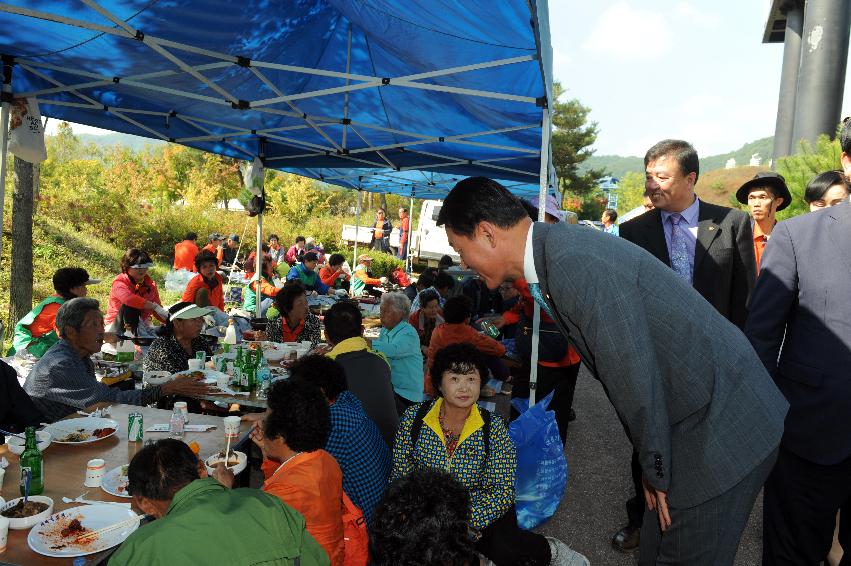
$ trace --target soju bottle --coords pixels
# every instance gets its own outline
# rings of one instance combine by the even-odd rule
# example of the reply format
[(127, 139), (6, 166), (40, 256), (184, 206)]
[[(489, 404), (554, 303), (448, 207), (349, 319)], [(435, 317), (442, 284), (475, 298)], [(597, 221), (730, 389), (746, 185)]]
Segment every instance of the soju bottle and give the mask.
[(242, 377), (244, 366), (244, 362), (242, 350), (242, 347), (238, 347), (236, 357), (234, 361), (233, 367), (234, 375), (233, 373), (234, 389), (236, 391), (241, 391), (242, 383)]
[(20, 491), (22, 496), (26, 495), (26, 486), (27, 476), (30, 475), (29, 495), (38, 495), (43, 493), (44, 489), (44, 481), (43, 458), (41, 451), (37, 448), (37, 439), (34, 427), (27, 427), (26, 432), (25, 449), (21, 455), (19, 461), (21, 472), (21, 476)]
[(244, 358), (243, 369), (241, 380), (241, 390), (245, 392), (250, 392), (255, 378), (255, 368), (251, 353), (251, 350), (248, 350)]

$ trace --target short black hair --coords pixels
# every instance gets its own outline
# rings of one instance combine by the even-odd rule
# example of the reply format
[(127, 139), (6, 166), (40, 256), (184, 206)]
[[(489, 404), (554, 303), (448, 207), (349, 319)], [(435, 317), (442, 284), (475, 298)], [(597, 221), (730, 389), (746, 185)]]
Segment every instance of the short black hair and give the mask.
[(359, 309), (354, 303), (347, 301), (339, 301), (330, 308), (325, 315), (324, 319), (326, 334), (329, 339), (336, 344), (346, 339), (354, 337), (360, 336), (362, 331), (362, 315)]
[(52, 277), (52, 281), (54, 289), (57, 293), (68, 301), (76, 296), (70, 293), (70, 289), (84, 284), (91, 279), (86, 269), (75, 267), (64, 267), (57, 270)]
[(298, 359), (290, 368), (290, 379), (299, 379), (313, 383), (321, 388), (328, 400), (333, 401), (344, 391), (348, 390), (348, 384), (344, 369), (338, 362), (324, 355), (309, 355)]
[(649, 163), (664, 157), (673, 157), (676, 161), (681, 171), (685, 176), (694, 171), (696, 176), (695, 183), (699, 175), (699, 157), (694, 147), (689, 143), (682, 140), (667, 139), (659, 142), (649, 149), (645, 155), (644, 160), (645, 169)]
[(423, 272), (418, 279), (417, 284), (425, 288), (434, 286), (435, 279), (438, 272), (436, 268), (426, 268)]
[(265, 420), (264, 436), (270, 439), (282, 438), (290, 449), (297, 452), (310, 452), (324, 447), (330, 431), (330, 412), (326, 398), (319, 386), (308, 381), (291, 378), (275, 382), (268, 392), (267, 404), (270, 411)]
[(292, 310), (295, 300), (301, 296), (305, 295), (306, 290), (301, 281), (297, 279), (293, 279), (286, 282), (279, 292), (275, 295), (273, 299), (275, 306), (283, 317)]
[(455, 283), (455, 279), (450, 275), (446, 273), (440, 272), (435, 278), (433, 285), (436, 289), (441, 289), (450, 290), (454, 287)]
[(370, 555), (375, 566), (394, 566), (402, 564), (410, 566), (471, 566), (478, 563), (473, 541), (469, 536), (469, 518), (470, 500), (466, 488), (448, 472), (426, 468), (414, 471), (392, 483), (375, 509), (369, 540)]
[(483, 355), (473, 346), (467, 343), (454, 343), (441, 349), (436, 353), (430, 369), (430, 379), (435, 392), (441, 392), (442, 376), (448, 371), (463, 374), (468, 374), (477, 370), (482, 384), (488, 375), (488, 369)]
[(476, 227), (482, 221), (490, 222), (501, 228), (508, 229), (528, 217), (520, 201), (498, 182), (484, 177), (471, 177), (458, 182), (444, 200), (437, 219), (437, 225), (446, 227), (461, 235), (469, 237), (473, 235)]
[(208, 250), (202, 250), (195, 256), (194, 261), (194, 265), (199, 272), (203, 264), (207, 262), (213, 262), (216, 267), (219, 265), (217, 256)]
[(447, 300), (444, 305), (443, 309), (444, 313), (444, 318), (447, 323), (454, 324), (464, 323), (464, 321), (472, 315), (472, 301), (465, 295), (458, 295)]
[(616, 210), (615, 209), (607, 208), (604, 212), (608, 217), (610, 221), (614, 223), (617, 219), (618, 215)]
[(126, 273), (131, 266), (148, 263), (153, 263), (148, 253), (137, 248), (130, 248), (127, 249), (120, 262), (122, 273)]
[(345, 259), (343, 255), (338, 253), (334, 253), (329, 256), (328, 261), (328, 266), (335, 266), (344, 264)]
[(835, 185), (841, 185), (846, 187), (846, 190), (849, 190), (849, 185), (843, 173), (838, 171), (828, 171), (817, 175), (807, 184), (804, 195), (804, 199), (807, 203), (811, 203), (822, 198), (828, 189)]
[(311, 251), (306, 253), (302, 256), (302, 262), (313, 261), (318, 261), (318, 254), (315, 252)]
[(851, 155), (851, 117), (845, 117), (842, 122), (840, 136), (840, 143), (842, 151), (847, 154)]
[(447, 255), (443, 255), (438, 261), (438, 265), (439, 269), (445, 269), (446, 267), (450, 267), (454, 265), (454, 262), (451, 256)]
[(426, 307), (431, 301), (439, 301), (440, 297), (436, 290), (432, 289), (425, 289), (419, 293), (419, 307), (422, 308)]
[(306, 242), (306, 238), (303, 236), (300, 235), (295, 238), (295, 242), (296, 244), (300, 242)]
[(178, 491), (193, 481), (199, 479), (198, 458), (183, 441), (165, 438), (148, 443), (132, 458), (128, 470), (128, 493), (134, 495), (157, 501), (170, 501)]
[(184, 239), (185, 240), (195, 241), (198, 238), (197, 233), (193, 232), (187, 232)]
[(268, 240), (270, 241), (273, 239), (280, 240), (280, 239), (277, 234), (273, 234), (275, 233), (268, 235)]

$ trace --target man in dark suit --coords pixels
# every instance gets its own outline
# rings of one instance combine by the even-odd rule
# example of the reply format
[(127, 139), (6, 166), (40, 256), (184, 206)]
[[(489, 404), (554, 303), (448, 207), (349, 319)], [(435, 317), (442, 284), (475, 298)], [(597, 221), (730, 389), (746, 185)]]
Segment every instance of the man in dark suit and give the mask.
[[(744, 327), (747, 316), (747, 299), (753, 288), (756, 271), (752, 232), (748, 215), (740, 211), (703, 202), (696, 197), (694, 189), (699, 173), (698, 154), (689, 143), (679, 140), (663, 140), (649, 149), (644, 158), (646, 172), (645, 191), (656, 208), (620, 225), (620, 236), (646, 250), (675, 271), (685, 281), (690, 284), (723, 316), (740, 328)], [(640, 467), (634, 453), (631, 468), (635, 493), (626, 503), (628, 523), (613, 536), (612, 544), (615, 549), (624, 552), (632, 552), (638, 549), (644, 512)]]
[(730, 565), (754, 501), (775, 460), (787, 405), (743, 334), (669, 268), (642, 249), (623, 240), (579, 226), (532, 223), (519, 201), (497, 182), (482, 178), (469, 178), (457, 184), (444, 201), (437, 223), (445, 226), (449, 243), (492, 289), (506, 279), (526, 278), (531, 293), (577, 350), (584, 363), (602, 383), (638, 452), (645, 498), (655, 517), (644, 521), (639, 564)]
[(841, 509), (839, 541), (848, 556), (851, 551), (851, 380), (848, 375), (851, 364), (851, 205), (844, 203), (830, 208), (796, 217), (777, 224), (767, 245), (753, 296), (746, 333), (763, 363), (790, 404), (777, 463), (765, 485), (763, 565), (806, 565), (819, 563), (830, 551), (837, 510)]

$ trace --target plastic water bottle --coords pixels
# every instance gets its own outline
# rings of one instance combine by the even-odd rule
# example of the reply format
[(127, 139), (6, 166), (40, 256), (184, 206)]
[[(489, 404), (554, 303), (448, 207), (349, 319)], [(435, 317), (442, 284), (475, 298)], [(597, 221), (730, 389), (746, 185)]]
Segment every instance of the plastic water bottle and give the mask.
[(223, 349), (225, 353), (229, 353), (232, 347), (237, 344), (237, 339), (236, 330), (233, 318), (229, 318), (228, 325), (223, 342)]
[(174, 407), (169, 424), (169, 433), (172, 438), (183, 439), (185, 428), (185, 418), (183, 413), (179, 407)]
[(263, 399), (267, 398), (267, 394), (271, 379), (271, 372), (265, 357), (261, 355), (260, 360), (260, 364), (256, 372), (256, 377), (258, 393), (258, 398)]

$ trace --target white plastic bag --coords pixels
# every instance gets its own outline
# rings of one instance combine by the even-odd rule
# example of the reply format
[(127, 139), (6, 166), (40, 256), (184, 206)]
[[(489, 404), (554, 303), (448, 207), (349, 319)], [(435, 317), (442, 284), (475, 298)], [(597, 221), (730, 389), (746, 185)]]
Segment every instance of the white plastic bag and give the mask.
[(34, 164), (46, 160), (47, 154), (44, 139), (44, 131), (38, 106), (36, 99), (26, 98), (16, 98), (12, 100), (10, 119), (10, 135), (7, 149), (18, 158)]

